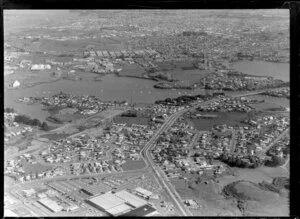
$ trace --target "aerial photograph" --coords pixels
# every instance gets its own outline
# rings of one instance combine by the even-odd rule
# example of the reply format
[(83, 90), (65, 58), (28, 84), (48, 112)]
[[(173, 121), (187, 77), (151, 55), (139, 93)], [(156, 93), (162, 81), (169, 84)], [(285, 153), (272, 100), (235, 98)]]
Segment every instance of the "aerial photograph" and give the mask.
[(3, 10), (4, 60), (4, 217), (80, 217), (153, 216), (166, 217), (181, 216), (231, 216), (235, 217), (270, 216), (277, 217), (290, 215), (290, 40), (289, 9), (195, 10), (129, 10)]

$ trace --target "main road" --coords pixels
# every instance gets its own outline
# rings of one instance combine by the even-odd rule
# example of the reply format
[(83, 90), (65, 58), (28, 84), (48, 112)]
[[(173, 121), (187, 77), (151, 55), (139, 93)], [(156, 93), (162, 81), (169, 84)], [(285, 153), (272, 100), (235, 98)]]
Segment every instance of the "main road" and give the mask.
[[(177, 208), (180, 212), (182, 216), (193, 216), (191, 212), (184, 206), (183, 202), (175, 189), (169, 182), (169, 181), (163, 172), (164, 171), (161, 171), (159, 167), (155, 167), (155, 164), (152, 159), (149, 151), (155, 144), (161, 133), (162, 133), (168, 130), (175, 122), (181, 115), (188, 111), (196, 108), (201, 105), (203, 106), (208, 104), (214, 101), (214, 99), (212, 99), (207, 101), (198, 103), (191, 107), (187, 108), (185, 108), (171, 115), (159, 129), (144, 147), (141, 152), (145, 159), (147, 167), (149, 167), (153, 170), (158, 181), (168, 194)], [(238, 97), (249, 96), (259, 94), (263, 92), (264, 91), (253, 91), (255, 92), (250, 92), (242, 94), (236, 95), (231, 95), (231, 97)]]
[(168, 194), (174, 204), (181, 214), (183, 216), (193, 216), (191, 212), (184, 206), (182, 201), (180, 197), (174, 188), (168, 181), (168, 180), (165, 175), (159, 168), (159, 167), (156, 168), (149, 151), (150, 149), (154, 144), (158, 138), (160, 134), (169, 129), (180, 116), (184, 113), (191, 109), (184, 109), (170, 116), (166, 121), (159, 129), (155, 134), (145, 146), (142, 151), (142, 153), (145, 158), (146, 163), (154, 172), (157, 179), (157, 180)]
[(181, 115), (190, 110), (192, 110), (196, 108), (201, 105), (203, 106), (208, 104), (215, 100), (212, 99), (204, 102), (200, 102), (191, 107), (185, 108), (171, 115), (159, 129), (155, 134), (144, 147), (141, 152), (145, 159), (147, 167), (149, 167), (153, 170), (158, 181), (168, 194), (177, 208), (180, 212), (182, 216), (193, 216), (189, 209), (185, 207), (182, 200), (180, 196), (175, 189), (170, 183), (165, 174), (161, 171), (159, 167), (156, 168), (149, 151), (154, 145), (161, 133), (162, 133), (168, 130), (175, 122)]

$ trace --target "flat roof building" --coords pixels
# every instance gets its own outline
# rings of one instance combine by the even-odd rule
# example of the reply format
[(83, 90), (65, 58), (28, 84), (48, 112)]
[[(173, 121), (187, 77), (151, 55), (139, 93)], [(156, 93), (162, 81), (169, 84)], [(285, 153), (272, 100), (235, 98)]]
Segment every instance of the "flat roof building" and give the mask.
[(17, 79), (12, 85), (13, 88), (19, 87), (20, 85), (20, 83)]
[(41, 199), (37, 202), (39, 203), (43, 206), (45, 207), (51, 211), (57, 213), (55, 212), (60, 212), (63, 208), (62, 206), (58, 205), (55, 201), (48, 198), (44, 198), (42, 199)]
[(22, 192), (27, 196), (31, 196), (36, 193), (35, 189), (31, 188), (32, 189), (22, 190)]
[(116, 193), (115, 194), (116, 196), (122, 199), (128, 204), (134, 207), (135, 208), (137, 208), (143, 206), (147, 204), (147, 201), (144, 200), (124, 190)]
[(152, 192), (147, 190), (140, 187), (138, 187), (134, 190), (136, 193), (136, 194), (146, 198), (150, 198), (150, 197), (152, 194)]
[(133, 208), (126, 204), (123, 204), (119, 205), (115, 207), (108, 209), (107, 212), (111, 215), (116, 216), (127, 213), (128, 212), (132, 210)]
[(95, 208), (101, 211), (105, 212), (111, 216), (117, 216), (125, 213), (133, 209), (131, 206), (126, 204), (125, 201), (114, 194), (110, 193), (106, 193), (106, 194), (101, 195), (93, 198), (87, 201), (86, 202)]
[(111, 208), (115, 207), (124, 203), (124, 200), (118, 197), (113, 194), (109, 193), (107, 193), (93, 198), (89, 200), (99, 206), (105, 210), (107, 210)]
[(128, 192), (128, 191), (123, 190), (116, 193), (108, 193), (92, 198), (86, 202), (95, 208), (108, 214), (112, 216), (117, 216), (125, 214), (133, 210), (147, 205), (147, 201), (144, 200)]
[(44, 70), (49, 69), (47, 70), (51, 69), (51, 66), (49, 64), (35, 64), (31, 66), (31, 70)]

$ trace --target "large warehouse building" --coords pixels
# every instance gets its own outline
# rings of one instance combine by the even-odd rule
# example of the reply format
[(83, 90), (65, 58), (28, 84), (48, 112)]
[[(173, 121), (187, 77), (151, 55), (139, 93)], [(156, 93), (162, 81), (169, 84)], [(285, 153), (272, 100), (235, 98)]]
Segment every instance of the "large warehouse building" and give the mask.
[(63, 208), (63, 207), (59, 205), (54, 201), (48, 198), (44, 198), (42, 199), (41, 199), (37, 202), (39, 203), (43, 206), (51, 211), (56, 213), (61, 211)]
[(116, 196), (124, 200), (125, 202), (126, 203), (131, 206), (135, 208), (137, 208), (143, 206), (147, 204), (147, 201), (144, 200), (124, 190), (116, 193), (115, 194)]
[(101, 211), (105, 212), (111, 216), (117, 216), (125, 214), (141, 207), (147, 205), (147, 201), (144, 200), (124, 190), (113, 194), (114, 193), (108, 193), (92, 198), (86, 202), (95, 208)]

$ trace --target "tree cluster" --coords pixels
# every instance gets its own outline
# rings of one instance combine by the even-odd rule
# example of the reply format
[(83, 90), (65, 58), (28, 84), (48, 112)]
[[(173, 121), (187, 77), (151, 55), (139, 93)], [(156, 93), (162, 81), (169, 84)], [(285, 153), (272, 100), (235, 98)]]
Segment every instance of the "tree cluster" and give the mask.
[(290, 180), (286, 177), (277, 177), (273, 179), (272, 184), (280, 188), (284, 188), (289, 189), (290, 187)]
[(137, 117), (137, 112), (133, 110), (130, 110), (121, 114), (122, 117)]
[(206, 36), (209, 35), (205, 32), (201, 31), (197, 32), (199, 31), (183, 31), (182, 34), (184, 36)]
[(47, 120), (54, 123), (63, 124), (63, 123), (64, 122), (59, 119), (53, 116), (51, 116), (47, 117), (46, 121)]
[(266, 160), (265, 162), (265, 166), (272, 167), (277, 167), (283, 165), (285, 163), (285, 159), (281, 157), (274, 155), (272, 155), (270, 160)]
[(184, 105), (192, 102), (198, 99), (199, 98), (205, 98), (205, 95), (198, 94), (200, 95), (190, 96), (186, 95), (177, 97), (178, 98), (167, 98), (164, 100), (159, 100), (155, 101), (155, 104), (159, 104), (168, 105), (172, 104), (175, 105)]
[(14, 113), (15, 112), (13, 108), (10, 108), (8, 107), (4, 109), (4, 112), (9, 113)]
[(42, 130), (47, 131), (50, 129), (47, 123), (45, 122), (42, 123), (40, 120), (36, 119), (32, 119), (29, 117), (25, 115), (17, 115), (14, 120), (15, 122), (25, 124), (25, 125), (36, 126), (40, 127)]
[(246, 157), (242, 157), (230, 154), (224, 153), (218, 158), (223, 162), (226, 163), (230, 166), (234, 167), (247, 168), (256, 168), (262, 165), (263, 163), (263, 161), (259, 158), (256, 156), (254, 156), (250, 155)]

